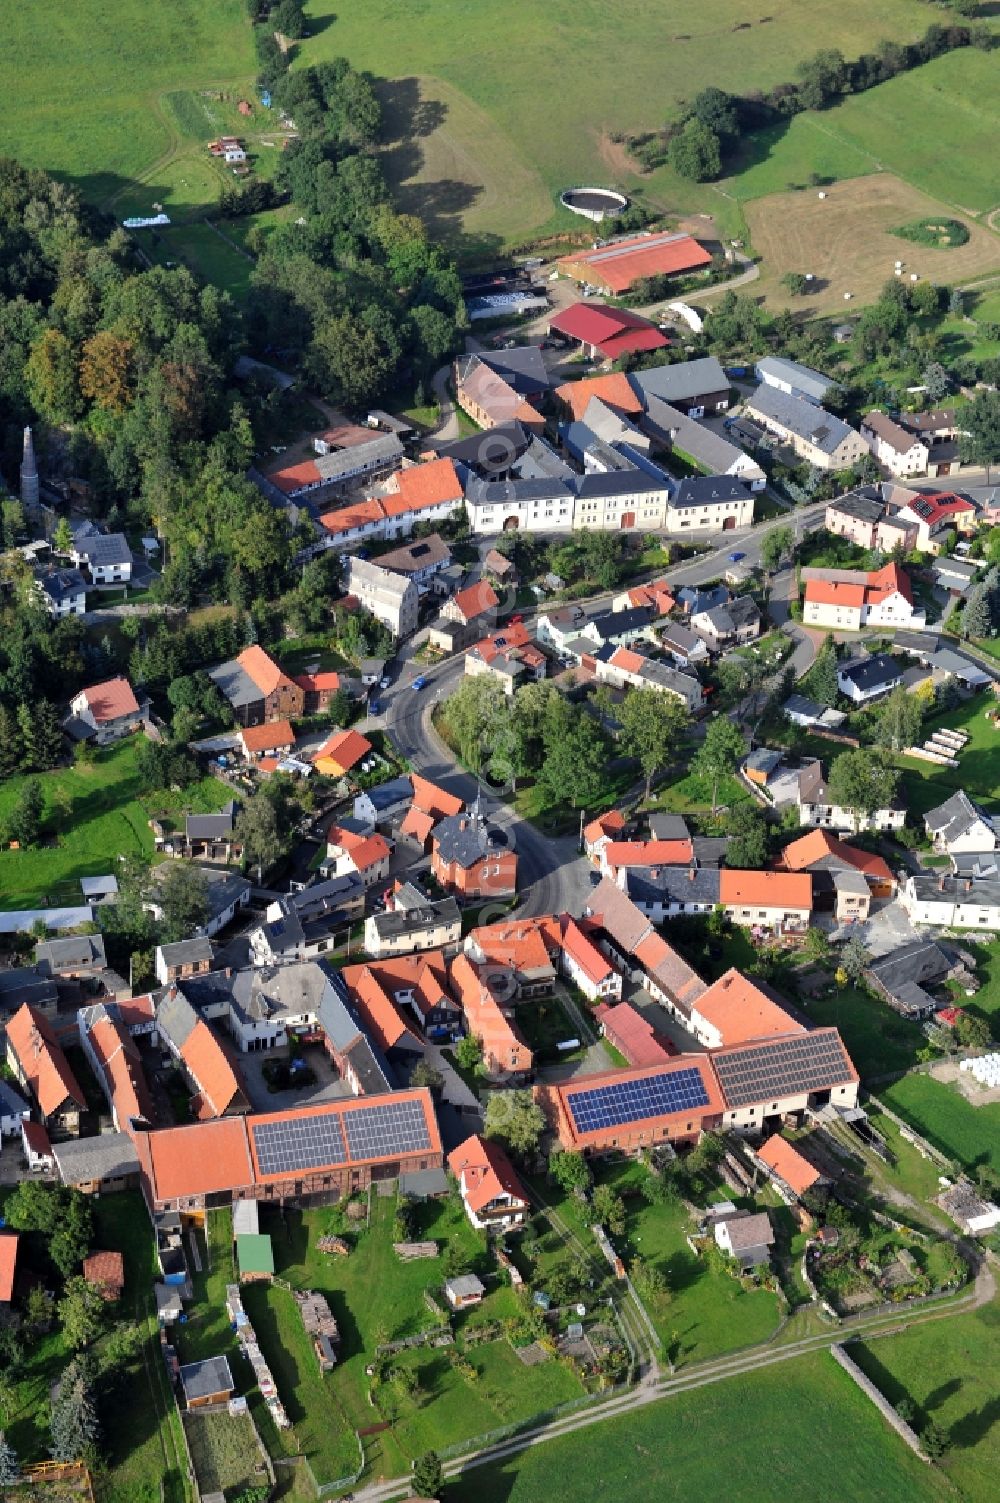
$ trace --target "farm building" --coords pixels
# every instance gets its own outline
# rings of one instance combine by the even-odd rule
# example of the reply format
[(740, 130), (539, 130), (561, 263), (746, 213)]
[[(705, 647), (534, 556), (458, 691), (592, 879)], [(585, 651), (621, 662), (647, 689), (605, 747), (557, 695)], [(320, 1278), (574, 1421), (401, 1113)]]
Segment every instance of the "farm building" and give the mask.
[(559, 259), (557, 265), (563, 275), (615, 295), (628, 291), (639, 280), (679, 275), (708, 267), (712, 260), (711, 254), (690, 235), (674, 232), (643, 234), (611, 240), (589, 251), (575, 252)]

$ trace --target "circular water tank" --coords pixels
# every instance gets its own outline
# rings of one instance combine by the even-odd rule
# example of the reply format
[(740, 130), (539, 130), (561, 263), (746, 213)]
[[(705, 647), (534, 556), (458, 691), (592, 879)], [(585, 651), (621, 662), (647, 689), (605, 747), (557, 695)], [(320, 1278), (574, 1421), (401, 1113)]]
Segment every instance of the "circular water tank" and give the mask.
[(585, 187), (581, 186), (565, 190), (560, 196), (560, 203), (572, 212), (595, 222), (599, 222), (606, 218), (614, 218), (621, 214), (628, 204), (628, 198), (617, 191), (596, 187)]

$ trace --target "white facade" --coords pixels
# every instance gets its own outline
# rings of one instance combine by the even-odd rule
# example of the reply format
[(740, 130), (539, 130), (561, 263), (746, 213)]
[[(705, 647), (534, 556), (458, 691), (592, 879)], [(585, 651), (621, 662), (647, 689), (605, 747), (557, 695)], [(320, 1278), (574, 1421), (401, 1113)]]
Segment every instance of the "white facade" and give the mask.
[(901, 892), (901, 902), (912, 923), (935, 925), (945, 928), (991, 930), (1000, 928), (1000, 894), (995, 883), (981, 884), (970, 880), (967, 891), (935, 891), (917, 894), (914, 879), (911, 875)]

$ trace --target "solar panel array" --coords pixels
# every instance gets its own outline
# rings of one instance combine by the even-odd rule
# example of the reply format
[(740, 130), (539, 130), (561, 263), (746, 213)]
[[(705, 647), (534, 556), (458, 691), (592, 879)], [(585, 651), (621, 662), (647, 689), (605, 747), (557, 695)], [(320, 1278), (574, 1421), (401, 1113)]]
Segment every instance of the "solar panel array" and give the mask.
[(613, 1081), (591, 1089), (567, 1092), (566, 1101), (577, 1132), (585, 1133), (623, 1125), (648, 1118), (678, 1113), (707, 1106), (710, 1100), (698, 1068), (688, 1068), (647, 1076), (637, 1079)]
[(346, 1112), (342, 1118), (351, 1159), (356, 1160), (398, 1156), (432, 1147), (422, 1102), (418, 1099), (403, 1100), (391, 1100), (382, 1104), (356, 1108)]
[(736, 1108), (770, 1099), (775, 1100), (826, 1089), (853, 1078), (849, 1062), (837, 1032), (815, 1032), (767, 1044), (756, 1045), (751, 1049), (717, 1053), (713, 1059), (727, 1105)]
[(341, 1124), (341, 1114), (336, 1111), (295, 1119), (255, 1123), (251, 1117), (249, 1124), (254, 1140), (259, 1172), (264, 1175), (310, 1170), (345, 1162), (347, 1156)]

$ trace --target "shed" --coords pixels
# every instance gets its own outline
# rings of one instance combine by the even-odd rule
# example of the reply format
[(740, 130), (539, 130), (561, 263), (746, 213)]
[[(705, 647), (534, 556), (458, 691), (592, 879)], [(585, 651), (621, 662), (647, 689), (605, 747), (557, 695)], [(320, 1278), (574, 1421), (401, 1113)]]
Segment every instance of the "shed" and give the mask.
[(259, 1231), (259, 1213), (258, 1202), (253, 1199), (240, 1199), (235, 1202), (233, 1208), (233, 1225), (234, 1237), (249, 1235), (257, 1235)]
[(271, 1240), (268, 1235), (258, 1234), (243, 1234), (236, 1237), (236, 1251), (241, 1282), (264, 1280), (268, 1281), (274, 1276), (274, 1261)]
[(480, 1279), (474, 1274), (462, 1274), (449, 1279), (445, 1282), (444, 1291), (449, 1304), (453, 1310), (462, 1310), (479, 1304), (484, 1297), (485, 1287)]
[(85, 1280), (99, 1288), (103, 1298), (107, 1301), (118, 1300), (124, 1289), (125, 1278), (123, 1254), (119, 1251), (96, 1251), (83, 1260), (82, 1271)]
[(183, 1305), (179, 1288), (175, 1286), (170, 1286), (158, 1281), (154, 1283), (154, 1293), (158, 1322), (161, 1327), (175, 1323), (183, 1313)]
[(236, 1390), (226, 1356), (216, 1356), (179, 1367), (179, 1378), (188, 1408), (192, 1409), (227, 1402)]

